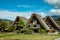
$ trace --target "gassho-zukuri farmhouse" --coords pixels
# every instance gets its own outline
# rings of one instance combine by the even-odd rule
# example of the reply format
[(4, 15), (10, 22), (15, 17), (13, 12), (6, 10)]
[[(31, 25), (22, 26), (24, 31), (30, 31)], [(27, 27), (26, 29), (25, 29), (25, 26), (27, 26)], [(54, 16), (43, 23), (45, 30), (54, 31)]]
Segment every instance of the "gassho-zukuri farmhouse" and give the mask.
[[(25, 24), (24, 27), (28, 28), (34, 32), (37, 33), (39, 33), (39, 30), (42, 29), (43, 29), (47, 32), (53, 32), (51, 33), (58, 31), (59, 32), (60, 31), (60, 27), (54, 20), (51, 16), (47, 16), (43, 19), (40, 15), (34, 13), (34, 15), (33, 13), (29, 19), (19, 16), (18, 15), (13, 23), (13, 25), (18, 26), (20, 20), (22, 20), (24, 23)], [(24, 29), (20, 24), (19, 26), (21, 27), (17, 27), (16, 30), (20, 30)]]

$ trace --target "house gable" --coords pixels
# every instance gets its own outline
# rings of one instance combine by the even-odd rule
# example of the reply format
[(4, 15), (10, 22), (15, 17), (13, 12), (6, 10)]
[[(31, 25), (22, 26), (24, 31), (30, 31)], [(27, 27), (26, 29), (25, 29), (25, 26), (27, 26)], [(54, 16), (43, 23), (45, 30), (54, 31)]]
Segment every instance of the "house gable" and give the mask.
[(48, 26), (49, 28), (50, 26), (50, 29), (56, 30), (60, 30), (60, 29), (59, 25), (55, 22), (53, 18), (49, 16), (48, 15), (45, 19), (45, 21)]

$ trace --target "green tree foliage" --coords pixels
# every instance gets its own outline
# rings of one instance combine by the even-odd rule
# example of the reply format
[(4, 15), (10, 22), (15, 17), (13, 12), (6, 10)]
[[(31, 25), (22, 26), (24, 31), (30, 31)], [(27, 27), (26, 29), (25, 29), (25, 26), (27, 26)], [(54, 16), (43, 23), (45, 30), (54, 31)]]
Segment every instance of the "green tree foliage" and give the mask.
[(56, 18), (58, 19), (54, 19), (59, 26), (60, 24), (60, 18)]
[(19, 20), (18, 25), (19, 26), (20, 26), (24, 27), (25, 25), (25, 23), (21, 20)]
[(39, 30), (40, 34), (43, 34), (47, 32), (43, 29), (41, 29)]
[(10, 27), (10, 21), (3, 21), (1, 18), (0, 21), (0, 31), (5, 31), (5, 30), (9, 31)]
[(58, 24), (60, 25), (60, 18), (56, 19), (58, 20)]
[(4, 24), (5, 30), (6, 30), (10, 29), (10, 25), (9, 21), (6, 21)]
[(32, 34), (33, 33), (32, 29), (28, 28), (26, 28), (24, 32), (24, 34)]
[(60, 21), (60, 18), (56, 19), (59, 21)]
[(0, 18), (0, 29), (2, 32), (4, 28), (3, 23), (3, 22)]
[(16, 26), (10, 26), (10, 29), (8, 30), (13, 31), (16, 29)]
[(0, 18), (0, 28), (3, 22)]

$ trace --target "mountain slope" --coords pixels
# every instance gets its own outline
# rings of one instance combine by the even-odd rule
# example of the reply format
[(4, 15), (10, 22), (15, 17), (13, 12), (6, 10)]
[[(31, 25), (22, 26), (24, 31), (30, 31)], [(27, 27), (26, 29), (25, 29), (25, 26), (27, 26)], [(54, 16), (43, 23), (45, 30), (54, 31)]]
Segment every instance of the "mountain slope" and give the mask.
[(13, 22), (12, 20), (4, 19), (0, 19), (0, 20), (4, 21), (2, 22), (9, 21), (11, 25)]
[(53, 15), (55, 16), (50, 16), (55, 19), (60, 17), (60, 15)]

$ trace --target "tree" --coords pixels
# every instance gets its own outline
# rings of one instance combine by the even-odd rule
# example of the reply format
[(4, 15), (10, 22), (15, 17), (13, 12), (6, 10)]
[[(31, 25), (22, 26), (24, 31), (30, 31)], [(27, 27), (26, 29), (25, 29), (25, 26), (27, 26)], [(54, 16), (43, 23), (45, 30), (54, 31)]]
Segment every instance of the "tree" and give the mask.
[(4, 29), (3, 28), (3, 24), (2, 26), (3, 22), (0, 18), (0, 30)]
[(9, 21), (6, 21), (4, 24), (5, 29), (3, 30), (9, 30), (10, 29), (10, 25)]
[(0, 30), (3, 31), (8, 30), (10, 27), (10, 22), (8, 21), (2, 21), (0, 18)]
[(0, 18), (0, 28), (3, 22)]
[(12, 31), (16, 30), (16, 26), (12, 25), (12, 27), (11, 25), (9, 30)]
[(60, 21), (60, 18), (56, 19), (59, 21)]

